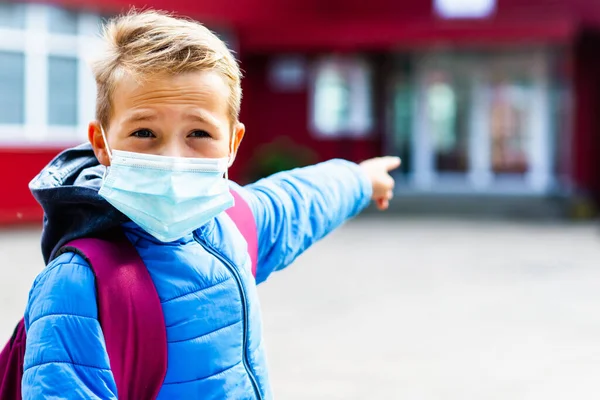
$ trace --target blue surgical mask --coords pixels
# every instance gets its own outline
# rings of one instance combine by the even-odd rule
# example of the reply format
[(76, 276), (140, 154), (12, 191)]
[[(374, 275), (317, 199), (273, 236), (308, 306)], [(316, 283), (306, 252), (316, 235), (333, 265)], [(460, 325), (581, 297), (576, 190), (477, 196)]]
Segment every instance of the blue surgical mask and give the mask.
[(190, 158), (161, 156), (108, 149), (107, 139), (102, 131), (111, 163), (104, 177), (99, 194), (111, 204), (147, 232), (162, 242), (171, 242), (190, 234), (233, 205), (233, 198), (229, 190), (227, 175), (229, 164), (229, 158)]

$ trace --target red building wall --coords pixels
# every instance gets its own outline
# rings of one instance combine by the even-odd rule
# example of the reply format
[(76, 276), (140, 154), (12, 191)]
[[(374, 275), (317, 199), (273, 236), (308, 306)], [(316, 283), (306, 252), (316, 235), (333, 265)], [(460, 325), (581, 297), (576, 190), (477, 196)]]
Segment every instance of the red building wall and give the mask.
[(30, 222), (37, 222), (41, 221), (43, 213), (40, 207), (30, 193), (28, 186), (29, 181), (61, 150), (53, 148), (39, 148), (35, 149), (31, 148), (0, 148), (0, 171), (2, 171), (2, 192), (0, 196), (0, 225), (4, 224)]
[[(242, 120), (247, 124), (247, 135), (232, 171), (232, 177), (244, 179), (250, 167), (248, 163), (260, 146), (281, 135), (288, 135), (297, 143), (317, 150), (317, 160), (339, 157), (359, 160), (380, 154), (382, 147), (382, 127), (378, 126), (373, 139), (356, 141), (324, 141), (315, 138), (308, 130), (308, 89), (292, 93), (275, 92), (267, 83), (269, 54), (292, 50), (311, 54), (322, 51), (392, 51), (401, 47), (420, 48), (442, 44), (488, 46), (505, 43), (526, 42), (549, 43), (555, 42), (578, 43), (577, 32), (584, 27), (600, 27), (600, 8), (593, 0), (497, 0), (496, 16), (483, 21), (442, 21), (433, 14), (433, 0), (368, 0), (220, 0), (195, 2), (184, 0), (107, 0), (100, 2), (93, 0), (55, 0), (51, 2), (80, 9), (99, 10), (108, 13), (124, 11), (131, 5), (171, 10), (197, 18), (216, 27), (230, 27), (236, 36), (246, 75), (244, 82), (245, 97), (242, 108)], [(600, 48), (600, 41), (588, 40), (585, 45), (575, 47), (575, 119), (573, 147), (573, 178), (578, 185), (599, 192), (600, 188), (598, 108), (600, 104), (599, 62), (596, 54)], [(0, 222), (38, 219), (41, 214), (27, 187), (31, 178), (57, 153), (58, 149), (0, 149), (0, 166), (5, 183), (0, 200)], [(383, 121), (381, 114), (376, 120)]]
[(269, 62), (272, 58), (267, 55), (253, 55), (245, 57), (242, 64), (246, 77), (243, 84), (244, 98), (242, 105), (241, 120), (246, 124), (246, 135), (232, 172), (233, 177), (244, 181), (249, 176), (243, 171), (254, 167), (249, 164), (261, 147), (279, 137), (286, 136), (293, 140), (295, 144), (314, 150), (316, 161), (322, 161), (336, 157), (359, 161), (382, 154), (382, 147), (381, 138), (383, 134), (381, 127), (377, 125), (370, 139), (354, 140), (323, 140), (314, 135), (309, 128), (309, 80), (303, 89), (291, 92), (283, 92), (273, 89), (268, 79)]

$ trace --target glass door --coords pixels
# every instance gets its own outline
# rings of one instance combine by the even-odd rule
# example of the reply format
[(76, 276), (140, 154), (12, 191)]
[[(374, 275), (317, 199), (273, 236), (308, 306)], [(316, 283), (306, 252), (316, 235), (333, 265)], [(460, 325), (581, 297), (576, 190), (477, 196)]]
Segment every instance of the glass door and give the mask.
[(485, 86), (488, 97), (488, 133), (490, 137), (491, 154), (490, 167), (496, 182), (519, 179), (533, 189), (542, 190), (551, 183), (552, 165), (551, 87), (549, 72), (549, 60), (542, 51), (491, 57), (488, 61), (486, 71)]
[(468, 127), (468, 98), (467, 94), (468, 84), (457, 65), (449, 65), (445, 68), (433, 68), (425, 73), (423, 93), (424, 99), (424, 123), (429, 132), (433, 154), (434, 169), (436, 173), (464, 173), (469, 170)]
[(429, 190), (456, 191), (529, 191), (546, 190), (551, 180), (551, 168), (552, 160), (551, 145), (549, 61), (545, 52), (541, 51), (525, 52), (498, 52), (427, 54), (415, 58), (414, 122), (412, 126), (413, 182), (417, 188)]

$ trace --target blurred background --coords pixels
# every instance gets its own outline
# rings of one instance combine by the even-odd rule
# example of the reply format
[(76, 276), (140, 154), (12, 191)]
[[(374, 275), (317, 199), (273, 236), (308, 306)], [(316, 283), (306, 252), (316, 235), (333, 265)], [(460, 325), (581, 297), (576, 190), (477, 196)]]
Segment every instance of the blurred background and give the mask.
[(136, 6), (170, 10), (200, 20), (226, 40), (240, 60), (245, 73), (242, 115), (248, 133), (230, 176), (243, 183), (277, 171), (337, 157), (356, 161), (383, 154), (401, 155), (404, 163), (396, 175), (398, 180), (396, 208), (405, 212), (473, 211), (478, 205), (510, 212), (591, 216), (600, 198), (600, 57), (600, 6), (596, 0), (403, 0), (224, 0), (186, 1), (56, 0), (50, 5), (31, 2), (2, 2), (0, 10), (0, 169), (11, 172), (2, 189), (11, 195), (0, 197), (0, 221), (39, 220), (41, 212), (27, 190), (27, 183), (60, 149), (85, 141), (88, 122), (94, 118), (95, 87), (87, 62), (98, 45), (97, 37), (102, 20)]
[(600, 398), (600, 303), (597, 231), (592, 221), (600, 204), (600, 5), (599, 0), (128, 0), (58, 0), (44, 3), (25, 1), (0, 2), (0, 170), (3, 179), (0, 198), (0, 312), (0, 337), (8, 337), (23, 308), (31, 281), (43, 266), (38, 245), (42, 213), (26, 187), (31, 178), (62, 149), (86, 141), (88, 122), (94, 119), (95, 85), (86, 61), (96, 51), (102, 21), (133, 6), (168, 10), (200, 20), (222, 37), (236, 53), (245, 72), (241, 118), (248, 131), (230, 176), (243, 184), (278, 171), (339, 157), (357, 161), (380, 155), (399, 155), (404, 161), (396, 176), (396, 196), (384, 220), (368, 213), (323, 242), (261, 290), (276, 393), (283, 399), (529, 399)]

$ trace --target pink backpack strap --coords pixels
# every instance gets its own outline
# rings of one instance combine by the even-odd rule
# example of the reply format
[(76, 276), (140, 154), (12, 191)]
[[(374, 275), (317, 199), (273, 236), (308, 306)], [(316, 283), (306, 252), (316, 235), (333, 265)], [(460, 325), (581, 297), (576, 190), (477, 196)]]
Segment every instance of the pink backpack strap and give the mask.
[(24, 321), (22, 318), (13, 333), (11, 338), (0, 353), (0, 399), (5, 400), (22, 400), (21, 389), (26, 341), (26, 334)]
[(87, 238), (74, 240), (63, 247), (59, 253), (70, 252), (77, 253), (87, 260), (95, 274), (99, 320), (103, 331), (111, 367), (116, 383), (119, 399), (128, 400), (155, 399), (161, 389), (167, 370), (167, 346), (166, 331), (162, 308), (156, 289), (149, 273), (138, 253), (120, 229), (111, 232), (103, 238)]
[(258, 240), (256, 223), (251, 208), (241, 195), (234, 190), (230, 190), (235, 202), (233, 207), (229, 208), (226, 212), (233, 221), (247, 242), (248, 250), (252, 265), (252, 273), (254, 277), (256, 277), (258, 254)]

